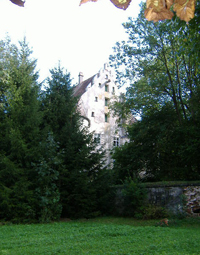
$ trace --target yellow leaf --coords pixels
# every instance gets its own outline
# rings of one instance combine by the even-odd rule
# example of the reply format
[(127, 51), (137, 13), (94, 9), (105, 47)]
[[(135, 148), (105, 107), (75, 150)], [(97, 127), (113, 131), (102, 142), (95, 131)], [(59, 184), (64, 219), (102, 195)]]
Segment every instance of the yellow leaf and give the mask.
[(132, 0), (110, 0), (115, 6), (121, 9), (126, 10), (128, 7), (131, 1)]
[(189, 22), (193, 17), (194, 19), (194, 12), (193, 8), (187, 7), (188, 6), (184, 6), (177, 4), (175, 4), (174, 7), (174, 11), (176, 11), (177, 16), (182, 20), (187, 21), (185, 22)]

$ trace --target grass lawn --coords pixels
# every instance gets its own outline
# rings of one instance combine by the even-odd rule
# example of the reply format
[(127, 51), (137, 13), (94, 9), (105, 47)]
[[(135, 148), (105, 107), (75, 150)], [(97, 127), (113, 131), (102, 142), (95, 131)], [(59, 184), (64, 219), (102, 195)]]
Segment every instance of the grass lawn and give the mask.
[(140, 255), (159, 254), (179, 255), (194, 254), (200, 254), (200, 219), (191, 219), (171, 221), (168, 227), (155, 226), (157, 221), (139, 221), (131, 219), (117, 218), (96, 218), (98, 219), (71, 221), (65, 221), (48, 224), (12, 225), (0, 225), (0, 254), (18, 255), (39, 254), (66, 254), (71, 255), (75, 254), (79, 255), (83, 254), (98, 255), (102, 254), (106, 255), (108, 254), (129, 255), (136, 254)]

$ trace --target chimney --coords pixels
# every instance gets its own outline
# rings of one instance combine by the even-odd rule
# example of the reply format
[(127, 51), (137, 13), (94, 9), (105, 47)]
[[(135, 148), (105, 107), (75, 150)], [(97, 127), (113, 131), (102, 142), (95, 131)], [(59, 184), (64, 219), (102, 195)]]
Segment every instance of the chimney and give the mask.
[(79, 84), (83, 82), (83, 78), (84, 76), (82, 72), (79, 72), (79, 76), (78, 74), (79, 80)]

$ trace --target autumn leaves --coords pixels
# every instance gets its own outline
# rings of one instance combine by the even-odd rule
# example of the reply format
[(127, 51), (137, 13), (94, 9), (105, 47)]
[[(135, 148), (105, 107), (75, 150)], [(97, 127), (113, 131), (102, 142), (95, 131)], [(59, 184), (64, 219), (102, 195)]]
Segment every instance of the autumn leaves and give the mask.
[[(145, 16), (148, 21), (153, 21), (155, 22), (161, 20), (170, 19), (174, 16), (174, 12), (176, 12), (176, 14), (180, 19), (185, 21), (188, 22), (194, 17), (195, 7), (196, 0), (146, 0), (146, 5)], [(130, 4), (131, 0), (109, 0), (117, 7), (126, 10)], [(19, 6), (24, 6), (24, 1), (20, 0), (9, 0), (13, 3)], [(87, 2), (92, 1), (92, 2), (96, 2), (99, 0), (81, 0), (80, 5)]]
[(155, 22), (160, 20), (171, 19), (174, 15), (173, 11), (177, 13), (176, 14), (180, 19), (185, 21), (188, 22), (194, 17), (195, 7), (195, 0), (147, 0), (146, 5), (145, 16), (147, 20)]
[[(145, 16), (147, 20), (156, 22), (160, 20), (171, 19), (174, 15), (173, 11), (177, 13), (176, 14), (180, 19), (185, 21), (188, 22), (194, 17), (195, 8), (195, 4), (196, 0), (146, 0), (146, 5)], [(117, 7), (126, 10), (130, 4), (131, 0), (109, 0)], [(87, 2), (91, 1), (95, 2), (99, 0), (81, 0), (80, 5)]]
[[(128, 7), (131, 1), (132, 0), (110, 0), (115, 6), (121, 9), (122, 9), (126, 10)], [(92, 2), (96, 2), (99, 0), (81, 0), (80, 5), (87, 2), (92, 1)]]

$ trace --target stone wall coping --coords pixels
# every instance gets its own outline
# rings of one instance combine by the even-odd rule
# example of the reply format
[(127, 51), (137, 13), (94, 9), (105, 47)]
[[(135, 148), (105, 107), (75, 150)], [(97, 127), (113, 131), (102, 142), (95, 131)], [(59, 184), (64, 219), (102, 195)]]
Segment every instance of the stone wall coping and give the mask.
[(148, 183), (144, 183), (144, 186), (147, 188), (165, 187), (180, 187), (195, 186), (200, 186), (200, 181), (191, 182), (189, 181), (187, 182), (162, 182)]
[[(146, 188), (150, 188), (167, 187), (179, 187), (196, 186), (200, 186), (200, 181), (167, 181), (165, 182), (150, 182), (144, 183), (146, 182), (141, 183), (142, 186)], [(111, 187), (116, 188), (123, 188), (123, 184), (119, 185), (114, 185)]]

